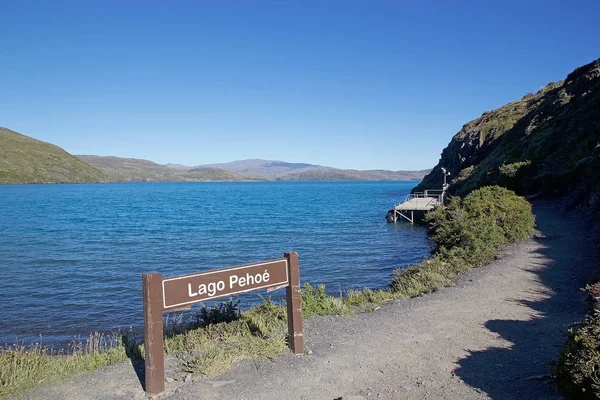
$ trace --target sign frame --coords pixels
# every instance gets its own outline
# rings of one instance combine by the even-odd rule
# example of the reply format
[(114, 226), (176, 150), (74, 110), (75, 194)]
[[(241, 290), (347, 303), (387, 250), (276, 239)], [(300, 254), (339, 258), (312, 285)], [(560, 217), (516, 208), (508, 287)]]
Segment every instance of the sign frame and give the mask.
[[(287, 285), (289, 281), (289, 268), (287, 258), (273, 260), (251, 264), (212, 270), (203, 272), (177, 276), (162, 279), (163, 310), (167, 311), (207, 300), (211, 300), (243, 293), (270, 287), (275, 286)], [(252, 268), (265, 266), (275, 264), (280, 264), (285, 262), (285, 280), (276, 282), (269, 282), (260, 286), (247, 289), (243, 289), (235, 291), (231, 291), (221, 294), (199, 298), (176, 304), (167, 304), (165, 285), (166, 282), (171, 282), (218, 274), (222, 274), (230, 271), (247, 270)]]
[[(300, 289), (298, 252), (286, 252), (282, 259), (273, 260), (197, 273), (171, 277), (163, 279), (160, 273), (156, 272), (142, 274), (142, 289), (144, 320), (145, 383), (145, 390), (148, 397), (154, 397), (165, 391), (164, 362), (163, 313), (189, 308), (192, 304), (200, 302), (261, 289), (274, 290), (285, 287), (286, 293), (288, 328), (288, 342), (291, 350), (296, 356), (304, 353), (304, 342), (302, 326), (301, 294)], [(276, 280), (267, 284), (247, 289), (224, 293), (207, 297), (203, 297), (182, 303), (167, 305), (165, 283), (177, 280), (199, 278), (213, 274), (221, 274), (231, 271), (241, 271), (276, 263), (285, 263), (286, 281)]]

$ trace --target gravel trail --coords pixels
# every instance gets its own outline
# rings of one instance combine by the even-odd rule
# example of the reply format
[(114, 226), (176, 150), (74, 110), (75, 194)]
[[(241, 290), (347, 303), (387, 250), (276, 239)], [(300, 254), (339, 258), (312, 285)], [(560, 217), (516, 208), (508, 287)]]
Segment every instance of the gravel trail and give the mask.
[[(371, 312), (347, 317), (314, 317), (304, 323), (306, 346), (312, 353), (299, 357), (288, 354), (271, 361), (249, 361), (236, 364), (228, 373), (215, 377), (191, 377), (168, 382), (166, 393), (160, 398), (177, 399), (386, 399), (549, 399), (560, 398), (553, 386), (548, 363), (557, 357), (568, 326), (585, 315), (586, 308), (581, 289), (594, 270), (598, 270), (594, 226), (583, 217), (572, 217), (558, 211), (554, 204), (538, 202), (534, 206), (539, 231), (536, 237), (505, 249), (495, 262), (462, 275), (454, 286), (417, 298), (390, 302)], [(26, 394), (26, 398), (95, 399), (118, 399), (145, 398), (133, 366), (124, 364), (76, 377), (58, 385), (40, 388)], [(174, 371), (167, 376), (179, 378)], [(171, 358), (169, 364), (176, 365)]]

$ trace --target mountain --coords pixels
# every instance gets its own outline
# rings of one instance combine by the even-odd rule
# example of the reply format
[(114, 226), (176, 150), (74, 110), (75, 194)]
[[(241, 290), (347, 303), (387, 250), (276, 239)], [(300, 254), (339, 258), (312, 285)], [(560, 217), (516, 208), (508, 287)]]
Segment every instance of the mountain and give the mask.
[(313, 164), (301, 163), (292, 163), (275, 160), (249, 159), (227, 163), (203, 165), (206, 167), (216, 167), (233, 171), (243, 176), (262, 178), (266, 180), (297, 181), (338, 181), (342, 180), (355, 181), (363, 180), (370, 181), (399, 180), (421, 180), (430, 170), (416, 171), (401, 171), (371, 170), (363, 171), (357, 170), (341, 169)]
[(0, 183), (65, 183), (88, 182), (175, 182), (283, 180), (287, 181), (310, 180), (326, 181), (349, 180), (419, 180), (429, 171), (396, 171), (374, 170), (367, 171), (345, 170), (311, 164), (257, 159), (236, 161), (230, 163), (203, 165), (192, 167), (176, 164), (159, 164), (148, 160), (110, 156), (80, 155), (73, 156), (57, 146), (28, 137), (4, 128), (0, 128)]
[(564, 197), (568, 207), (582, 206), (591, 207), (600, 207), (600, 58), (573, 71), (562, 81), (550, 83), (536, 93), (527, 94), (523, 98), (492, 111), (486, 111), (478, 118), (464, 125), (443, 151), (439, 162), (413, 191), (441, 188), (443, 179), (442, 166), (450, 172), (451, 183), (448, 190), (451, 194), (462, 195), (484, 185), (499, 184), (525, 195), (539, 193)]
[(292, 181), (393, 181), (420, 180), (431, 170), (413, 171), (398, 171), (376, 170), (366, 170), (366, 171), (342, 169), (332, 169), (313, 170), (304, 172), (287, 174), (278, 178), (279, 180)]
[(67, 183), (90, 182), (105, 182), (107, 178), (102, 172), (71, 155), (58, 146), (31, 138), (8, 129), (0, 127), (0, 183)]
[(292, 163), (280, 161), (257, 159), (248, 159), (225, 163), (200, 165), (200, 167), (212, 167), (224, 169), (232, 171), (244, 176), (257, 177), (268, 180), (274, 180), (291, 173), (300, 173), (319, 170), (329, 170), (334, 168), (304, 163)]
[(168, 181), (172, 182), (221, 181), (235, 181), (248, 180), (250, 179), (227, 170), (217, 168), (203, 167), (167, 166), (143, 159), (125, 158), (111, 156), (77, 155), (77, 158), (103, 172), (111, 181), (126, 182), (160, 182)]

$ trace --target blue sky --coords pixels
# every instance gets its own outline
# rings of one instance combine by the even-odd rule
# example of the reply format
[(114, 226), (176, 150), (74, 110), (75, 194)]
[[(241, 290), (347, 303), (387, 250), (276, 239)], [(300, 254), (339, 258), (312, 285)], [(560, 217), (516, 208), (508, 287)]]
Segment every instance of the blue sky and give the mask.
[(258, 157), (358, 169), (420, 169), (432, 167), (453, 135), (469, 120), (564, 77), (576, 67), (600, 58), (599, 1), (435, 1), (204, 1), (0, 1), (0, 125), (58, 145), (75, 154), (113, 155), (192, 165)]

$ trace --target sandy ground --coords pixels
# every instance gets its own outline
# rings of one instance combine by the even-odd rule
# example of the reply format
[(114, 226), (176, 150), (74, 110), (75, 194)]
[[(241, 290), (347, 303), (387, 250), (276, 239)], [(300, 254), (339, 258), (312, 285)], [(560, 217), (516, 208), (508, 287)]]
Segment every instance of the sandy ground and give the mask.
[[(185, 380), (177, 370), (177, 361), (169, 358), (166, 391), (160, 399), (322, 399), (549, 399), (560, 398), (553, 386), (548, 363), (557, 357), (568, 326), (574, 321), (582, 319), (586, 310), (581, 288), (593, 271), (598, 269), (592, 224), (582, 217), (574, 217), (558, 212), (553, 204), (539, 203), (534, 206), (539, 230), (535, 238), (505, 249), (498, 261), (461, 276), (455, 286), (418, 298), (391, 302), (372, 312), (348, 317), (315, 317), (305, 321), (304, 329), (307, 347), (312, 353), (299, 357), (288, 354), (271, 361), (249, 361), (236, 364), (229, 372), (216, 377), (188, 376)], [(132, 364), (122, 364), (92, 373), (78, 376), (58, 385), (40, 388), (25, 394), (24, 398), (64, 399), (144, 399), (144, 392)]]

